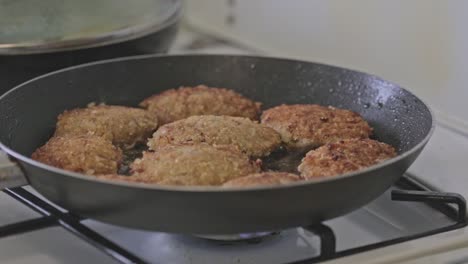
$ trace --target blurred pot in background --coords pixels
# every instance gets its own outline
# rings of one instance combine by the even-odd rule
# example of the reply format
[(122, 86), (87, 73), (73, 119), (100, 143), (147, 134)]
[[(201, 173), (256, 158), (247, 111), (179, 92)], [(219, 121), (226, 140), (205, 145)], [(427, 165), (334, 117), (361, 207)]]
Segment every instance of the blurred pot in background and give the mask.
[(181, 14), (182, 0), (141, 0), (137, 1), (115, 0), (82, 1), (66, 0), (44, 0), (33, 4), (29, 1), (17, 0), (12, 1), (2, 0), (0, 4), (0, 94), (27, 80), (42, 74), (70, 66), (98, 60), (126, 56), (153, 53), (166, 53), (175, 38)]

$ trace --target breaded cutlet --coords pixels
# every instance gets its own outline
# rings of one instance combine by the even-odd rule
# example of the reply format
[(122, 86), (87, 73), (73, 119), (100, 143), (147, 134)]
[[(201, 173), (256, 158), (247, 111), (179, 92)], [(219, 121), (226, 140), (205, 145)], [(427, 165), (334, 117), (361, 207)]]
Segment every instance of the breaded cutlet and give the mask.
[(182, 87), (175, 89), (170, 89), (158, 94), (153, 95), (143, 100), (140, 104), (140, 106), (149, 110), (157, 115), (161, 125), (169, 123), (195, 115), (220, 115), (246, 117), (252, 120), (258, 120), (261, 104), (253, 101), (232, 90), (222, 88), (208, 87), (204, 85), (200, 85), (193, 87)]

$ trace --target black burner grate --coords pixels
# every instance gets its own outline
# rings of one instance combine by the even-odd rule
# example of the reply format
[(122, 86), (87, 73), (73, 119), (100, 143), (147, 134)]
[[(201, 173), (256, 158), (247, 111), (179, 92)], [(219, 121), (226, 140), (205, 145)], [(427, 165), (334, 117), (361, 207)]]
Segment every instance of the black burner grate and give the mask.
[[(467, 225), (466, 212), (466, 201), (461, 195), (454, 193), (431, 192), (417, 182), (408, 177), (402, 177), (396, 185), (410, 190), (392, 190), (392, 200), (398, 201), (415, 202), (423, 202), (446, 214), (449, 217), (456, 223), (450, 225), (413, 235), (401, 237), (377, 243), (337, 252), (335, 234), (331, 228), (322, 223), (302, 228), (320, 237), (321, 243), (320, 256), (304, 260), (298, 261), (292, 263), (316, 263), (322, 261), (354, 254), (427, 236), (461, 228)], [(38, 218), (7, 225), (0, 227), (0, 238), (58, 225), (89, 243), (121, 263), (145, 263), (147, 262), (109, 240), (82, 224), (81, 225), (82, 218), (71, 213), (61, 211), (52, 205), (22, 188), (5, 189), (4, 192), (44, 216)], [(456, 204), (457, 208), (448, 205), (450, 204)]]
[(59, 210), (52, 205), (22, 188), (21, 186), (17, 188), (7, 189), (3, 191), (32, 209), (43, 215), (43, 217), (35, 219), (4, 226), (0, 228), (0, 238), (14, 234), (18, 234), (43, 228), (55, 225), (60, 225), (68, 231), (76, 235), (94, 246), (108, 255), (122, 263), (128, 264), (131, 263), (146, 263), (146, 262), (114, 243), (80, 223), (83, 219), (71, 213), (65, 213)]

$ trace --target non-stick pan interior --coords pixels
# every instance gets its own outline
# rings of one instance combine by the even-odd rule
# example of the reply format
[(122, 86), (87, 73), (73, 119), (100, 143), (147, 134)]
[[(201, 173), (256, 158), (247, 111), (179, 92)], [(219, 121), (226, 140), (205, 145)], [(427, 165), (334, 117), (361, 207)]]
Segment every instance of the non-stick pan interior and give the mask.
[(371, 75), (320, 64), (279, 59), (237, 56), (194, 55), (196, 56), (150, 56), (116, 60), (76, 67), (42, 77), (21, 85), (0, 99), (0, 142), (23, 155), (28, 156), (48, 139), (53, 132), (57, 115), (67, 109), (86, 106), (89, 102), (100, 102), (136, 106), (143, 98), (170, 88), (202, 84), (233, 89), (252, 99), (262, 102), (264, 109), (281, 104), (313, 103), (349, 109), (360, 113), (375, 129), (375, 138), (395, 146), (401, 154), (418, 144), (431, 131), (432, 121), (430, 111), (417, 97), (393, 84)]

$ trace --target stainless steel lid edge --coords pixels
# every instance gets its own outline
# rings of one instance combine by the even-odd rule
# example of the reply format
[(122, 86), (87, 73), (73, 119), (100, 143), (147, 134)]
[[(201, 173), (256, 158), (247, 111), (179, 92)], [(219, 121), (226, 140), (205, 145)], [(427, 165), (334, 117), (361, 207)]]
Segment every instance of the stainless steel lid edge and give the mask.
[(162, 23), (137, 26), (131, 27), (101, 35), (97, 37), (72, 39), (68, 40), (50, 41), (41, 41), (25, 42), (16, 44), (10, 43), (0, 44), (0, 55), (21, 55), (45, 53), (51, 53), (104, 46), (119, 43), (155, 33), (175, 23), (179, 20), (182, 13), (182, 0), (174, 0), (174, 6), (167, 20)]

